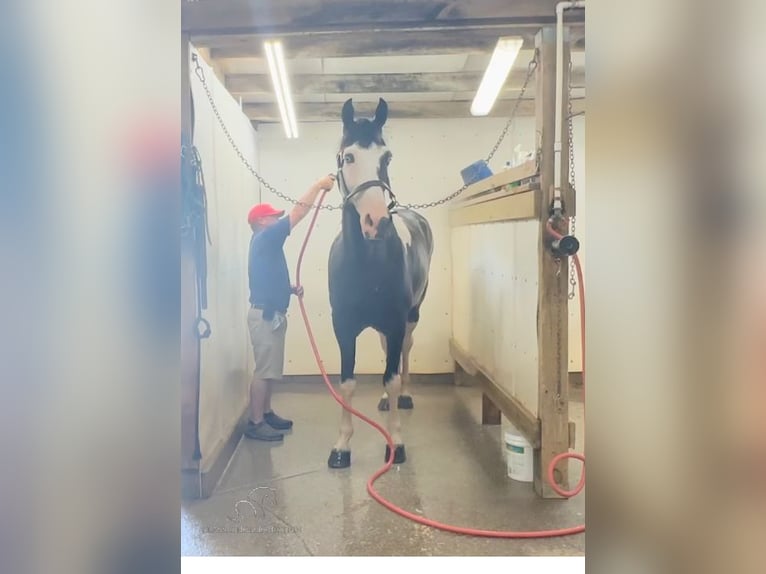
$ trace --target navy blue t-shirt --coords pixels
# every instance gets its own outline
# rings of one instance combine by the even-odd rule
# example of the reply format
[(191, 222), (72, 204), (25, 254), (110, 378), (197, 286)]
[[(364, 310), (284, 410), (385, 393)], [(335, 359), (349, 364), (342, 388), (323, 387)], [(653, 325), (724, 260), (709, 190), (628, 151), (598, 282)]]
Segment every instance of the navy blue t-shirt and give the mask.
[(285, 314), (290, 303), (291, 289), (288, 269), (283, 249), (284, 242), (290, 233), (290, 222), (288, 217), (283, 217), (276, 223), (253, 235), (251, 239), (249, 253), (249, 270), (250, 304), (263, 307), (265, 318), (268, 320), (274, 310)]

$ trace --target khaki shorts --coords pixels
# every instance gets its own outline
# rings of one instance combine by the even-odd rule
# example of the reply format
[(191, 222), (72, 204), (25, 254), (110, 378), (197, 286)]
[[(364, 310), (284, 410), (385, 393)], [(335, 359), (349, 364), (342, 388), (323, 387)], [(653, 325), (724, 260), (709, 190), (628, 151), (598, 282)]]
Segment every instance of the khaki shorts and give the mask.
[(272, 321), (263, 320), (263, 311), (251, 307), (248, 312), (248, 324), (255, 362), (254, 376), (259, 379), (281, 379), (283, 375), (285, 340), (287, 321), (286, 318), (277, 329), (273, 330)]

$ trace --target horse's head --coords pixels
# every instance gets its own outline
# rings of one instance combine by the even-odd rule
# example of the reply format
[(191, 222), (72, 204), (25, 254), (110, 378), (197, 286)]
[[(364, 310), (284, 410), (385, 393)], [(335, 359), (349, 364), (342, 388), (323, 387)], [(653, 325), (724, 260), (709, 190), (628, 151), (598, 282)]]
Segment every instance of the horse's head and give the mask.
[(343, 130), (343, 137), (338, 155), (339, 187), (345, 202), (352, 204), (358, 213), (362, 232), (366, 239), (381, 239), (394, 231), (389, 210), (394, 198), (390, 188), (388, 168), (392, 155), (388, 150), (382, 135), (382, 128), (387, 119), (388, 107), (384, 100), (380, 99), (373, 120), (365, 119), (355, 120), (352, 100), (348, 99), (342, 108)]

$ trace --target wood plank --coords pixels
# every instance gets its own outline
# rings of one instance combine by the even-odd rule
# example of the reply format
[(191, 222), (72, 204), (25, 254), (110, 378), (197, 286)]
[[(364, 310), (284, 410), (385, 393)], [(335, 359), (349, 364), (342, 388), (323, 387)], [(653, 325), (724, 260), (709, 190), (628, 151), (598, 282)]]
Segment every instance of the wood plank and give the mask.
[[(338, 93), (351, 93), (372, 92), (387, 93), (476, 91), (482, 79), (482, 72), (461, 72), (459, 73), (409, 73), (387, 74), (291, 74), (291, 90), (293, 94)], [(251, 74), (228, 75), (226, 82), (227, 89), (234, 95), (241, 95), (245, 98), (252, 93), (269, 93), (273, 91), (270, 76)], [(523, 78), (520, 79), (518, 89), (520, 89)], [(508, 91), (513, 91), (509, 85)]]
[(503, 221), (533, 219), (538, 218), (541, 210), (541, 193), (538, 189), (512, 195), (495, 200), (457, 208), (451, 211), (449, 215), (451, 227), (489, 223)]
[(508, 185), (474, 197), (470, 199), (456, 204), (452, 209), (456, 209), (460, 207), (468, 206), (495, 200), (512, 195), (524, 193), (531, 191), (539, 191), (540, 188), (539, 181), (533, 181), (524, 185), (514, 186)]
[[(527, 49), (534, 46), (534, 28), (513, 26), (495, 26), (475, 29), (438, 30), (390, 30), (383, 33), (350, 30), (331, 33), (316, 33), (289, 35), (280, 35), (287, 58), (332, 58), (419, 55), (487, 54), (492, 52), (499, 36), (514, 36), (522, 38)], [(193, 38), (195, 45), (208, 47), (215, 59), (249, 57), (262, 54), (264, 40), (273, 34), (243, 34), (239, 35), (204, 35)]]
[[(495, 404), (514, 426), (530, 443), (535, 448), (539, 448), (541, 443), (541, 429), (539, 420), (517, 399), (503, 387), (494, 380), (491, 374), (484, 370), (475, 360), (472, 356), (455, 341), (450, 339), (450, 348), (453, 358), (461, 367), (482, 389), (491, 402)], [(469, 375), (469, 370), (474, 371), (474, 375)]]
[[(555, 0), (516, 0), (512, 3), (505, 0), (462, 0), (458, 3), (441, 0), (420, 0), (416, 2), (396, 0), (378, 0), (373, 3), (357, 0), (326, 0), (319, 2), (312, 0), (218, 0), (214, 2), (183, 2), (181, 13), (182, 31), (193, 35), (204, 34), (238, 34), (269, 30), (276, 34), (290, 29), (351, 27), (373, 29), (389, 29), (416, 24), (441, 25), (445, 26), (502, 20), (505, 24), (536, 25), (555, 23)], [(581, 10), (565, 15), (567, 21), (585, 21)]]
[(486, 393), (482, 393), (482, 425), (501, 425), (502, 414), (499, 408), (494, 403)]
[[(445, 73), (391, 73), (369, 74), (309, 74), (291, 73), (290, 85), (292, 93), (296, 95), (322, 93), (351, 93), (374, 92), (384, 93), (435, 92), (468, 92), (474, 95), (484, 75), (483, 71), (476, 71)], [(235, 95), (240, 95), (244, 98), (251, 94), (274, 93), (270, 75), (266, 73), (227, 74), (225, 84), (228, 91)], [(500, 94), (516, 97), (523, 86), (527, 71), (519, 69), (512, 71)], [(534, 94), (534, 86), (530, 86), (528, 92), (530, 96)]]
[(570, 449), (576, 449), (576, 424), (570, 421), (568, 424), (569, 444)]
[[(537, 73), (537, 132), (541, 134), (541, 160), (540, 171), (542, 208), (539, 213), (541, 221), (540, 230), (541, 235), (538, 243), (539, 269), (538, 326), (538, 413), (541, 423), (541, 447), (535, 450), (534, 486), (537, 493), (544, 498), (561, 498), (548, 484), (546, 476), (550, 461), (559, 454), (569, 450), (568, 394), (568, 355), (567, 318), (568, 314), (567, 273), (563, 272), (556, 276), (557, 264), (545, 245), (546, 239), (545, 222), (548, 216), (548, 207), (552, 198), (554, 173), (555, 89), (555, 28), (545, 26), (538, 35), (537, 42), (540, 53), (540, 61)], [(559, 465), (557, 481), (565, 490), (569, 488), (568, 465)]]
[[(474, 118), (470, 113), (470, 102), (464, 101), (435, 101), (413, 102), (389, 102), (389, 119), (433, 119)], [(341, 102), (323, 103), (295, 102), (296, 114), (299, 122), (340, 122), (340, 114), (342, 106)], [(244, 112), (253, 122), (262, 123), (281, 123), (277, 103), (251, 103), (243, 105)], [(497, 102), (489, 117), (507, 118), (514, 104), (513, 100), (502, 100)], [(521, 102), (517, 113), (517, 117), (529, 117), (534, 115), (534, 100), (525, 99)], [(584, 106), (584, 100), (575, 100), (575, 106)], [(369, 102), (370, 115), (374, 109), (374, 104)]]
[[(480, 28), (461, 28), (453, 30), (417, 30), (407, 31), (397, 30), (374, 34), (364, 31), (339, 31), (334, 33), (280, 34), (287, 58), (294, 59), (362, 57), (421, 55), (491, 54), (499, 36), (514, 36), (523, 39), (523, 50), (534, 48), (535, 27), (501, 26), (488, 26)], [(244, 59), (262, 54), (262, 44), (265, 39), (273, 37), (273, 34), (245, 34), (241, 35), (229, 35), (195, 36), (194, 45), (208, 47), (214, 59)], [(584, 48), (575, 48), (575, 52), (583, 52)]]
[[(560, 141), (562, 142), (562, 147), (560, 160), (561, 178), (561, 188), (562, 198), (567, 215), (572, 216), (576, 214), (575, 198), (569, 183), (570, 179), (569, 158), (569, 132), (567, 119), (569, 114), (568, 107), (568, 87), (570, 79), (569, 63), (571, 56), (569, 42), (569, 35), (568, 30), (564, 28), (563, 60), (564, 64), (563, 69), (562, 84), (563, 86), (561, 112), (562, 121)], [(572, 81), (579, 82), (580, 78), (575, 78), (575, 71), (572, 71)]]
[(466, 189), (461, 197), (463, 197), (467, 200), (472, 199), (478, 196), (524, 179), (528, 179), (538, 175), (539, 171), (536, 160), (532, 159), (520, 165), (500, 172), (473, 184)]

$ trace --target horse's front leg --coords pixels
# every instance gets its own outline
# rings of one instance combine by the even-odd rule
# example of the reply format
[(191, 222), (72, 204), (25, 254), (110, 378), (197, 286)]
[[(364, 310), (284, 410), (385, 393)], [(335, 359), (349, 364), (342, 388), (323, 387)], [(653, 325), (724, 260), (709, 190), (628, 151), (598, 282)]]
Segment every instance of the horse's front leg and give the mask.
[[(389, 401), (387, 391), (386, 393), (385, 389), (379, 401), (378, 406), (379, 411), (389, 411)], [(383, 333), (379, 332), (380, 341), (384, 356), (387, 356), (387, 342), (386, 337)]]
[(411, 409), (414, 407), (410, 385), (410, 379), (409, 364), (410, 352), (413, 346), (413, 332), (417, 324), (414, 322), (407, 322), (403, 345), (401, 372), (402, 386), (402, 391), (398, 401), (398, 407), (401, 409)]
[[(399, 372), (402, 350), (405, 334), (405, 321), (403, 320), (400, 325), (396, 325), (386, 336), (386, 368), (384, 374), (383, 381), (389, 404), (388, 419), (388, 430), (395, 446), (394, 463), (399, 464), (405, 462), (406, 458), (405, 449), (401, 433), (401, 424), (398, 403), (402, 387), (401, 378)], [(387, 444), (386, 449), (386, 461), (391, 457), (390, 450)]]
[[(356, 383), (354, 376), (357, 330), (344, 325), (336, 325), (336, 334), (341, 354), (341, 373), (340, 394), (344, 402), (350, 407), (355, 389)], [(329, 456), (328, 463), (329, 468), (346, 468), (350, 466), (351, 462), (350, 440), (353, 434), (352, 414), (341, 406), (341, 419), (338, 439)]]

